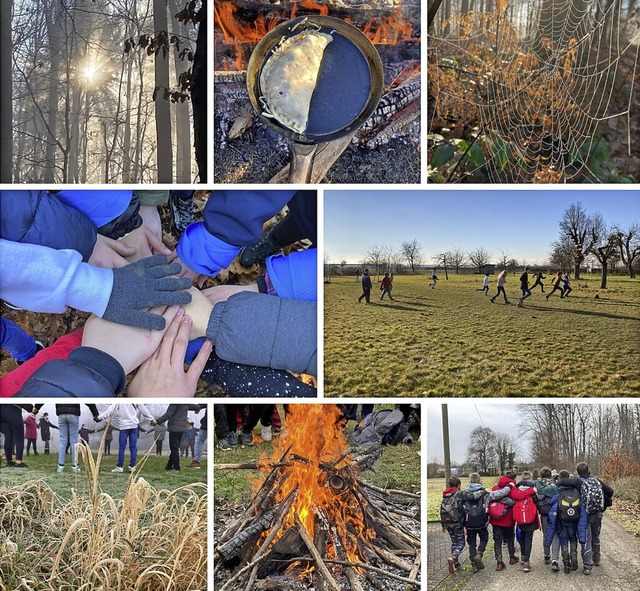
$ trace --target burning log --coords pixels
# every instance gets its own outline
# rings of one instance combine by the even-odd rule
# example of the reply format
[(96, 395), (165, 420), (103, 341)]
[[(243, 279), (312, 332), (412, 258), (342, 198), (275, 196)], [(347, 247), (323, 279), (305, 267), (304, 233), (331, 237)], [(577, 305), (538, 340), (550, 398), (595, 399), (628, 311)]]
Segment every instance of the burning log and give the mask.
[[(344, 583), (353, 591), (380, 587), (374, 580), (382, 574), (417, 588), (420, 556), (419, 524), (414, 519), (420, 510), (406, 511), (401, 520), (390, 517), (391, 510), (380, 495), (360, 484), (360, 466), (370, 466), (371, 459), (382, 454), (382, 447), (354, 458), (347, 453), (346, 441), (337, 423), (339, 410), (332, 405), (291, 405), (287, 437), (279, 440), (273, 459), (241, 464), (219, 465), (216, 469), (261, 469), (266, 472), (263, 482), (246, 509), (216, 541), (215, 553), (226, 569), (240, 568), (222, 587), (222, 591), (253, 591), (274, 574), (290, 576), (298, 566), (303, 572), (299, 576), (313, 576), (317, 591), (338, 591)], [(282, 453), (277, 447), (285, 445), (287, 440), (295, 442)], [(415, 505), (414, 498), (393, 501)], [(296, 431), (296, 417), (302, 426)], [(410, 528), (398, 521), (411, 522)], [(370, 562), (386, 568), (371, 567)], [(309, 431), (317, 434), (310, 438)]]

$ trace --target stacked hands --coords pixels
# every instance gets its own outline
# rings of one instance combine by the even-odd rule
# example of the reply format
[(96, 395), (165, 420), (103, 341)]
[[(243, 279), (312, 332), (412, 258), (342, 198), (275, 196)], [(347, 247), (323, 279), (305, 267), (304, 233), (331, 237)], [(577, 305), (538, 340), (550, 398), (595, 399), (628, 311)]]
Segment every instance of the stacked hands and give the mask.
[[(73, 396), (92, 390), (91, 396), (119, 395), (125, 385), (124, 376), (138, 370), (127, 388), (127, 396), (194, 396), (197, 383), (214, 348), (211, 340), (206, 340), (185, 372), (185, 359), (189, 342), (204, 337), (216, 340), (215, 362), (206, 376), (219, 375), (234, 364), (234, 387), (242, 391), (254, 380), (241, 378), (256, 374), (275, 391), (292, 385), (287, 372), (315, 374), (317, 359), (315, 301), (316, 258), (315, 248), (267, 263), (270, 284), (213, 287), (200, 292), (205, 280), (227, 266), (250, 245), (267, 244), (262, 260), (284, 247), (261, 234), (264, 223), (289, 203), (291, 210), (310, 211), (304, 216), (287, 215), (280, 223), (288, 245), (315, 232), (315, 196), (291, 191), (220, 192), (206, 203), (202, 221), (188, 225), (174, 251), (165, 245), (158, 207), (143, 204), (126, 192), (97, 192), (93, 199), (82, 192), (56, 193), (6, 191), (1, 193), (3, 212), (12, 212), (19, 224), (2, 223), (3, 275), (1, 298), (34, 312), (59, 313), (70, 307), (93, 313), (84, 325), (82, 347), (62, 355), (73, 340), (69, 338), (45, 363), (34, 364), (30, 374), (16, 377), (18, 395), (39, 396), (46, 394)], [(43, 226), (59, 219), (74, 230), (40, 232)], [(129, 205), (123, 214), (115, 215), (115, 204)], [(304, 234), (296, 223), (313, 219)], [(314, 395), (297, 387), (298, 395)], [(25, 264), (8, 264), (9, 259)]]

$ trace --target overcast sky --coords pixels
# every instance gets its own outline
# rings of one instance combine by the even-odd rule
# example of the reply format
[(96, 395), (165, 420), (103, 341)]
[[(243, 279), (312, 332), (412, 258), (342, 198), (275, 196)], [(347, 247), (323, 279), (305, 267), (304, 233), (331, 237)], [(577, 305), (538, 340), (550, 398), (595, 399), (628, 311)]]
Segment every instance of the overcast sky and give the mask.
[(419, 191), (337, 191), (325, 190), (325, 254), (334, 262), (361, 263), (365, 250), (374, 243), (383, 244), (398, 248), (402, 241), (417, 239), (423, 246), (428, 265), (434, 255), (458, 246), (466, 251), (483, 246), (493, 254), (492, 262), (497, 262), (502, 250), (520, 261), (526, 260), (530, 265), (547, 261), (551, 243), (559, 237), (559, 222), (565, 209), (572, 203), (580, 201), (590, 214), (600, 211), (607, 223), (627, 226), (633, 221), (640, 221), (640, 190), (514, 190), (440, 190), (431, 189)]
[[(498, 433), (508, 434), (520, 442), (520, 452), (517, 459), (529, 459), (530, 444), (526, 436), (521, 433), (520, 422), (516, 405), (507, 403), (495, 404), (469, 400), (465, 401), (453, 401), (448, 401), (448, 408), (450, 439), (451, 457), (452, 463), (464, 462), (467, 457), (467, 450), (469, 442), (469, 434), (475, 427), (487, 427)], [(427, 453), (428, 461), (437, 460), (441, 462), (445, 459), (442, 435), (442, 422), (441, 403), (427, 402)]]

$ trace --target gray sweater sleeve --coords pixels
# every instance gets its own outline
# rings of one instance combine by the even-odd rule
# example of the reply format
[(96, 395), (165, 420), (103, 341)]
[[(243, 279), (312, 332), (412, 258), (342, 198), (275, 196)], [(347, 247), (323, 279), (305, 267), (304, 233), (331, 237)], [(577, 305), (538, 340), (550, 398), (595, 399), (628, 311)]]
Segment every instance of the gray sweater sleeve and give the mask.
[(316, 302), (286, 299), (253, 292), (241, 292), (230, 297), (227, 301), (216, 304), (210, 317), (206, 336), (214, 342), (217, 355), (224, 360), (237, 363), (288, 370), (298, 373), (317, 374), (317, 327)]

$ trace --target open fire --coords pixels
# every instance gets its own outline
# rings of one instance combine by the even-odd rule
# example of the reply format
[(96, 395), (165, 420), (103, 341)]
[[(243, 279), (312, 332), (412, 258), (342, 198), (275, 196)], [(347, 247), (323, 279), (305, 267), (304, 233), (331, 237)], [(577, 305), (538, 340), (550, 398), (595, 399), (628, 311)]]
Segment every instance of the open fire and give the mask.
[[(306, 404), (290, 406), (285, 432), (274, 445), (273, 455), (254, 464), (230, 464), (216, 468), (259, 468), (261, 475), (250, 504), (216, 540), (216, 570), (231, 569), (235, 572), (220, 589), (227, 591), (245, 589), (269, 588), (269, 579), (283, 576), (300, 581), (313, 582), (315, 589), (350, 589), (381, 588), (380, 582), (402, 583), (404, 589), (418, 588), (420, 558), (419, 495), (402, 491), (389, 491), (367, 484), (360, 475), (382, 454), (382, 447), (375, 447), (357, 457), (349, 448), (340, 419), (340, 411), (336, 405)], [(340, 587), (340, 579), (346, 579), (348, 587)]]

